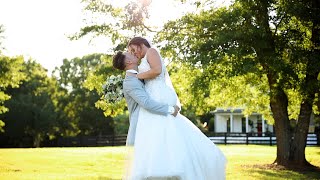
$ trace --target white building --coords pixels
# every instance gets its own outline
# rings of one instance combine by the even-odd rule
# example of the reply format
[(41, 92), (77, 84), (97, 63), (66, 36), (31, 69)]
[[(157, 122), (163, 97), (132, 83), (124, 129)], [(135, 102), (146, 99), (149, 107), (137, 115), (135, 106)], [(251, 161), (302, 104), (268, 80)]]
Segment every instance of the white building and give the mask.
[(243, 112), (242, 114), (243, 109), (239, 108), (231, 109), (227, 109), (217, 108), (213, 113), (215, 114), (214, 123), (214, 132), (219, 133), (223, 133), (227, 132), (234, 133), (257, 133), (258, 136), (264, 136), (264, 133), (273, 133), (273, 125), (269, 124), (268, 125), (268, 121), (264, 119), (262, 115), (258, 113), (254, 113), (249, 116), (244, 116)]

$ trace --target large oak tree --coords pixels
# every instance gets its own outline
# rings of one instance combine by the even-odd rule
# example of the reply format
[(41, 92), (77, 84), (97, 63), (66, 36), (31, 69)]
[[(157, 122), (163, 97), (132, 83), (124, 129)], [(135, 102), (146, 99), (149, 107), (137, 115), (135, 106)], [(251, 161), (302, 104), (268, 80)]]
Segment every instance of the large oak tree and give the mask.
[[(310, 166), (305, 157), (306, 141), (312, 108), (317, 98), (319, 90), (319, 73), (320, 69), (319, 36), (320, 28), (318, 15), (320, 10), (318, 1), (289, 1), (247, 0), (239, 0), (227, 8), (204, 10), (197, 14), (189, 14), (178, 20), (167, 23), (163, 31), (158, 34), (158, 41), (167, 41), (163, 49), (169, 56), (192, 63), (201, 67), (204, 71), (197, 81), (203, 82), (201, 88), (210, 89), (211, 79), (217, 79), (221, 75), (229, 77), (244, 76), (253, 74), (267, 82), (270, 106), (274, 120), (277, 139), (277, 157), (274, 163), (286, 166)], [(300, 106), (294, 129), (292, 127), (288, 112), (289, 102), (294, 98), (298, 98)]]

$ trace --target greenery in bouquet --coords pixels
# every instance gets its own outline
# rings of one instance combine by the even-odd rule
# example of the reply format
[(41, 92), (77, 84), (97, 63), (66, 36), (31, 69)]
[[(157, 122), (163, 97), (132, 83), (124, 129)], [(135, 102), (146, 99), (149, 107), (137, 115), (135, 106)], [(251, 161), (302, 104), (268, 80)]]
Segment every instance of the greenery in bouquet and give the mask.
[(121, 75), (116, 75), (118, 76), (110, 75), (112, 76), (108, 77), (105, 83), (102, 87), (103, 87), (103, 96), (104, 100), (105, 100), (109, 103), (115, 103), (121, 101), (123, 98), (124, 97), (122, 88), (123, 86), (123, 79)]

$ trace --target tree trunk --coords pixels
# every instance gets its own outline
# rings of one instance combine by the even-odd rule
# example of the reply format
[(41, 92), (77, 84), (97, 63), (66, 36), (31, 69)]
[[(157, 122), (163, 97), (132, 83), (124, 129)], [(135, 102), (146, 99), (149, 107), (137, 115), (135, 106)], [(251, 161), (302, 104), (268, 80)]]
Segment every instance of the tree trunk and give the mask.
[(303, 93), (304, 97), (301, 104), (300, 109), (300, 113), (298, 118), (298, 122), (294, 133), (293, 140), (290, 151), (290, 161), (296, 166), (308, 166), (311, 164), (306, 161), (305, 154), (305, 150), (307, 138), (312, 110), (312, 106), (315, 99), (315, 95), (317, 92), (319, 88), (317, 85), (317, 77), (319, 73), (317, 70), (311, 70), (313, 69), (315, 64), (309, 62), (308, 65), (307, 69), (307, 73), (305, 81), (305, 87), (307, 87)]
[(310, 165), (306, 160), (305, 155), (305, 151), (306, 143), (308, 132), (312, 110), (312, 104), (308, 102), (302, 102), (301, 104), (299, 117), (298, 120), (297, 126), (296, 126), (290, 151), (290, 161), (296, 166), (301, 167)]
[(275, 131), (277, 139), (277, 157), (274, 163), (280, 165), (287, 166), (289, 165), (290, 153), (289, 155), (290, 149), (291, 137), (290, 122), (288, 117), (288, 113), (287, 109), (288, 105), (288, 100), (287, 96), (283, 90), (279, 87), (276, 86), (275, 81), (275, 77), (270, 74), (268, 74), (269, 84), (271, 93), (270, 96), (270, 103), (271, 111), (272, 111), (275, 122)]
[[(319, 90), (318, 79), (319, 69), (319, 65), (320, 50), (316, 48), (312, 50), (307, 57), (308, 63), (307, 61), (306, 77), (303, 86), (304, 86), (302, 94), (303, 94), (303, 99), (300, 108), (300, 113), (298, 118), (298, 122), (294, 134), (294, 139), (290, 151), (290, 160), (297, 166), (308, 166), (311, 164), (306, 161), (305, 154), (305, 150), (308, 132), (312, 110), (312, 106), (315, 99), (315, 95)], [(319, 20), (315, 20), (313, 24), (312, 33), (312, 37), (311, 39), (315, 47), (319, 47), (320, 43), (319, 34), (320, 36), (320, 30), (319, 26), (320, 22)]]
[(35, 148), (40, 147), (40, 144), (42, 140), (41, 134), (40, 133), (36, 133), (34, 137), (33, 138), (33, 147)]

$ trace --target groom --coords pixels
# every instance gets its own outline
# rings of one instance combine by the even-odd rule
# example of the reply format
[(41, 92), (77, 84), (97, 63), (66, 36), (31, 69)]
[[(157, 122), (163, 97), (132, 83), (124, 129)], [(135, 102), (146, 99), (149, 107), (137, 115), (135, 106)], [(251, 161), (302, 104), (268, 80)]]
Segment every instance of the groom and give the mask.
[(178, 106), (171, 106), (157, 102), (150, 98), (146, 91), (145, 91), (143, 82), (139, 80), (136, 76), (138, 72), (138, 59), (133, 55), (127, 52), (119, 52), (113, 56), (113, 67), (122, 70), (126, 70), (126, 76), (123, 83), (123, 88), (124, 96), (126, 100), (129, 112), (129, 117), (130, 125), (128, 133), (126, 145), (134, 145), (135, 136), (137, 123), (138, 119), (140, 106), (153, 113), (162, 115), (166, 115), (170, 114), (176, 116), (180, 109)]

